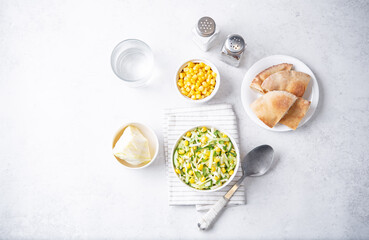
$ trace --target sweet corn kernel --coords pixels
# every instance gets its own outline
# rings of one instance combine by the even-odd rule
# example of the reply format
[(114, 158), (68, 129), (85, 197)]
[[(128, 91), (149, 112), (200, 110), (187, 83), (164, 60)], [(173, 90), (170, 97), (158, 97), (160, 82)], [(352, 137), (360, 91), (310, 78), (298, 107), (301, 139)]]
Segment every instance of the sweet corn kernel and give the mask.
[(201, 132), (206, 132), (207, 130), (208, 129), (204, 126), (203, 128), (202, 126)]
[(194, 146), (193, 149), (196, 150), (197, 150), (197, 146)]
[(206, 151), (205, 154), (205, 156), (209, 157), (210, 155), (210, 151)]
[(177, 168), (176, 167), (175, 172), (178, 174), (180, 174), (180, 170)]
[(180, 150), (177, 152), (182, 155), (186, 152), (185, 151), (181, 149), (182, 150)]
[(191, 164), (189, 163), (187, 163), (187, 167), (186, 165), (187, 169), (191, 168)]
[(189, 142), (186, 140), (185, 139), (184, 145), (187, 146), (189, 145)]
[(200, 180), (202, 182), (203, 182), (207, 179), (203, 176), (202, 177)]
[(203, 164), (199, 164), (201, 165), (198, 165), (198, 168), (201, 172), (203, 169)]
[(191, 137), (192, 133), (191, 132), (187, 132), (186, 135), (187, 137)]
[(218, 178), (220, 177), (216, 176), (213, 178), (217, 181), (220, 179)]
[(226, 171), (226, 169), (224, 167), (221, 169), (222, 173), (225, 173)]
[(220, 159), (219, 157), (215, 157), (214, 160), (215, 163), (217, 163), (221, 160)]
[(215, 172), (216, 171), (216, 167), (214, 166), (211, 167), (211, 172)]
[(210, 158), (208, 156), (204, 156), (204, 160), (208, 160)]
[(183, 163), (183, 159), (182, 158), (178, 158), (178, 161), (181, 165)]
[(230, 170), (229, 173), (229, 175), (233, 175), (234, 171), (232, 170)]
[(189, 171), (189, 175), (193, 175), (194, 172), (191, 170)]
[[(219, 147), (216, 147), (215, 150), (218, 154), (221, 150)], [(219, 158), (218, 157), (218, 159), (219, 159)]]
[(179, 74), (179, 79), (177, 83), (178, 87), (180, 88), (180, 92), (184, 95), (194, 100), (197, 100), (205, 98), (211, 95), (211, 93), (214, 89), (216, 82), (214, 78), (214, 73), (210, 67), (204, 63), (197, 63), (189, 62), (185, 68)]
[(229, 137), (225, 134), (224, 133), (222, 137), (224, 138), (226, 138)]
[(191, 178), (190, 181), (191, 184), (195, 183), (195, 179), (193, 178)]
[(208, 139), (207, 136), (203, 136), (201, 139), (201, 141), (203, 144), (207, 142)]

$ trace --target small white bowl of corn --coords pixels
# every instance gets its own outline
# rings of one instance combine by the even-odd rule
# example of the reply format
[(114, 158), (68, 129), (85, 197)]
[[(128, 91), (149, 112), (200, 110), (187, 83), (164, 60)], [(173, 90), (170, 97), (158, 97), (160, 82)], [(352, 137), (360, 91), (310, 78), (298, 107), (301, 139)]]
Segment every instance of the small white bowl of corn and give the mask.
[(181, 65), (176, 74), (175, 80), (175, 84), (179, 94), (188, 101), (195, 103), (203, 103), (208, 101), (214, 97), (217, 92), (219, 88), (220, 82), (220, 77), (219, 72), (215, 65), (209, 61), (204, 59), (194, 59), (187, 61)]

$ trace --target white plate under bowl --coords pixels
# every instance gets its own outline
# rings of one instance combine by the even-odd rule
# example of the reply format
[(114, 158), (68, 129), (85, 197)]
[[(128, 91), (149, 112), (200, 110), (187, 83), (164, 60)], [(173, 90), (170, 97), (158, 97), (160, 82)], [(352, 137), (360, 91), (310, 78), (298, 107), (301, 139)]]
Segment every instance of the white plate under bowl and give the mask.
[(271, 129), (266, 125), (255, 115), (249, 105), (262, 95), (261, 94), (250, 88), (250, 84), (257, 74), (265, 69), (278, 64), (284, 63), (288, 63), (293, 64), (293, 70), (303, 72), (308, 74), (312, 77), (303, 96), (303, 98), (310, 101), (311, 103), (310, 107), (304, 118), (301, 121), (298, 127), (303, 126), (313, 115), (316, 110), (318, 104), (319, 98), (319, 88), (318, 83), (315, 76), (309, 67), (301, 61), (293, 57), (282, 55), (275, 55), (266, 57), (253, 64), (247, 72), (244, 77), (241, 89), (241, 100), (244, 108), (250, 119), (260, 126), (266, 129), (273, 131), (288, 131), (293, 130), (288, 127), (279, 123)]

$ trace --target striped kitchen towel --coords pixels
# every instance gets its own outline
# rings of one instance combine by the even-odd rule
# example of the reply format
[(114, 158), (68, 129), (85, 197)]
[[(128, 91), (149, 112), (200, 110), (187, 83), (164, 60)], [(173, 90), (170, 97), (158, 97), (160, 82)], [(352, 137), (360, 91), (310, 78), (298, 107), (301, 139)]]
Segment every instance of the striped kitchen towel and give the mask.
[[(178, 205), (196, 205), (197, 210), (205, 210), (218, 201), (220, 197), (224, 195), (241, 176), (242, 172), (240, 167), (238, 170), (235, 177), (229, 185), (218, 191), (208, 193), (196, 192), (187, 187), (182, 184), (172, 169), (171, 156), (172, 149), (178, 137), (190, 128), (203, 125), (210, 125), (220, 129), (222, 129), (232, 135), (239, 146), (239, 140), (236, 117), (231, 105), (227, 104), (220, 104), (218, 105), (209, 105), (198, 107), (184, 108), (166, 109), (164, 113), (164, 143), (167, 173), (169, 186), (169, 205), (173, 206)], [(242, 185), (231, 199), (229, 204), (237, 205), (246, 203), (245, 189)]]

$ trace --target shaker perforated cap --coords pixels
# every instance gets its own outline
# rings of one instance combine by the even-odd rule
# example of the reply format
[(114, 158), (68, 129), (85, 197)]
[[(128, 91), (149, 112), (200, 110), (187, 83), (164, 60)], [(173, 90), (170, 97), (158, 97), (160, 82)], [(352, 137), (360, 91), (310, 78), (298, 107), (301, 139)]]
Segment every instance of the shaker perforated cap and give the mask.
[(216, 27), (215, 21), (210, 17), (203, 17), (199, 19), (197, 25), (196, 30), (199, 35), (203, 37), (208, 37), (214, 34)]
[(237, 34), (233, 34), (228, 36), (225, 42), (225, 47), (227, 50), (228, 51), (235, 54), (236, 53), (242, 53), (244, 50), (246, 46), (246, 44), (244, 40), (240, 35)]

